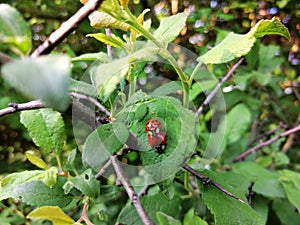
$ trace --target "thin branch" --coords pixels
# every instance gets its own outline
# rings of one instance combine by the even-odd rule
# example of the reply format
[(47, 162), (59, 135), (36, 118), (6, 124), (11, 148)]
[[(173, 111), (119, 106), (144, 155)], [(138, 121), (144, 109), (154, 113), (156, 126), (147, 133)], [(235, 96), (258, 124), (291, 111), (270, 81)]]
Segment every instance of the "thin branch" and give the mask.
[[(285, 143), (282, 148), (282, 152), (285, 153), (287, 152), (289, 148), (293, 145), (295, 137), (296, 137), (296, 135), (294, 132), (292, 135), (291, 133), (288, 137), (286, 142)], [(299, 114), (296, 122), (295, 125), (296, 127), (299, 123), (300, 125), (300, 114)]]
[(279, 122), (279, 127), (277, 127), (271, 130), (267, 131), (264, 133), (256, 137), (251, 139), (251, 141), (249, 141), (248, 148), (255, 142), (259, 140), (261, 140), (266, 138), (279, 131), (287, 128), (288, 127), (284, 124), (285, 123)]
[(85, 202), (84, 205), (81, 216), (77, 222), (80, 223), (83, 221), (88, 225), (95, 225), (89, 220), (87, 212), (88, 210), (88, 203)]
[(236, 157), (233, 161), (233, 162), (237, 162), (242, 160), (250, 154), (251, 154), (264, 147), (270, 145), (276, 141), (284, 137), (288, 136), (293, 133), (300, 131), (300, 125), (299, 125), (295, 127), (283, 132), (276, 136), (271, 139), (268, 140), (264, 142), (262, 142), (254, 147), (247, 150), (243, 153)]
[(107, 116), (110, 116), (111, 114), (107, 109), (94, 98), (90, 96), (85, 95), (74, 92), (71, 92), (70, 95), (77, 98), (82, 99), (88, 100), (89, 101), (93, 104), (98, 107), (100, 111), (104, 112)]
[(232, 76), (234, 72), (242, 62), (244, 59), (245, 58), (241, 58), (231, 69), (220, 81), (216, 86), (212, 92), (207, 96), (205, 100), (198, 109), (194, 117), (197, 118), (198, 118), (200, 114), (201, 114), (205, 107), (206, 106), (208, 105), (218, 92), (222, 85)]
[(137, 194), (134, 190), (124, 173), (118, 162), (117, 157), (118, 156), (112, 156), (111, 158), (111, 162), (113, 166), (116, 173), (117, 177), (120, 181), (125, 189), (127, 193), (138, 213), (144, 225), (154, 225), (151, 221), (149, 217), (143, 207), (140, 200), (138, 195)]
[(25, 110), (29, 110), (41, 108), (44, 108), (45, 106), (41, 100), (36, 100), (25, 103), (18, 104), (16, 103), (11, 103), (7, 106), (10, 106), (6, 108), (0, 110), (0, 117), (9, 114)]
[(65, 22), (61, 24), (61, 26), (50, 35), (43, 44), (42, 44), (30, 55), (33, 57), (50, 53), (53, 48), (69, 34), (91, 13), (99, 7), (99, 6), (102, 2), (102, 0), (89, 0), (86, 4), (79, 9), (76, 13)]
[[(107, 52), (108, 56), (112, 59), (114, 59), (113, 50), (112, 46), (111, 45), (107, 45)], [(112, 32), (110, 28), (106, 28), (105, 31), (107, 36), (109, 37), (110, 36)]]
[(111, 165), (111, 159), (109, 159), (100, 170), (95, 176), (95, 177), (98, 181), (105, 173)]
[(203, 185), (212, 185), (221, 191), (225, 194), (243, 203), (246, 203), (243, 200), (231, 193), (225, 189), (219, 184), (211, 180), (209, 180), (209, 178), (200, 173), (196, 171), (192, 168), (186, 164), (184, 164), (183, 163), (182, 168), (186, 170), (198, 178), (203, 182)]

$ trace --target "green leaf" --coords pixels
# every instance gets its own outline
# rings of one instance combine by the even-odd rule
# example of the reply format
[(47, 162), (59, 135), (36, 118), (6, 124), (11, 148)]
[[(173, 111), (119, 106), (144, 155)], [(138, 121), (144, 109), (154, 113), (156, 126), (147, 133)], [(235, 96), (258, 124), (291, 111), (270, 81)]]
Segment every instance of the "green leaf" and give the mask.
[[(269, 211), (269, 203), (264, 197), (260, 196), (254, 196), (256, 197), (252, 198), (251, 207), (258, 213), (259, 213), (265, 225), (267, 223)], [(245, 193), (249, 192), (248, 188), (247, 191), (243, 192)], [(249, 188), (249, 185), (248, 186)]]
[[(229, 196), (217, 189), (213, 186), (203, 186), (201, 181), (198, 181), (201, 192), (201, 195), (204, 203), (208, 208), (214, 216), (216, 225), (232, 225), (249, 224), (262, 225), (264, 224), (259, 214), (254, 211), (247, 203), (243, 203)], [(230, 186), (225, 181), (212, 171), (202, 171), (202, 173), (210, 178), (210, 179), (219, 184), (225, 189), (235, 195), (245, 200), (245, 198), (241, 192), (237, 191), (239, 189), (234, 189)]]
[(81, 81), (78, 81), (74, 79), (70, 79), (71, 81), (69, 89), (69, 92), (74, 92), (89, 96), (96, 98), (98, 97), (97, 92), (94, 86), (85, 82)]
[(23, 125), (27, 128), (31, 137), (35, 144), (43, 150), (46, 155), (54, 150), (55, 150), (56, 154), (60, 155), (64, 144), (65, 138), (64, 122), (60, 113), (48, 108), (46, 109), (30, 110), (26, 111), (22, 111), (20, 120)]
[(106, 100), (110, 94), (114, 91), (116, 87), (120, 82), (127, 74), (130, 64), (140, 61), (151, 61), (155, 60), (155, 57), (159, 49), (155, 47), (145, 47), (137, 51), (132, 54), (120, 59), (114, 61), (110, 63), (104, 64), (97, 66), (91, 70), (91, 78), (92, 82), (96, 88), (98, 93), (103, 100)]
[(82, 61), (96, 61), (96, 60), (101, 62), (102, 63), (108, 63), (112, 61), (110, 57), (106, 54), (108, 53), (100, 52), (96, 52), (98, 53), (89, 53), (83, 54), (77, 57), (72, 58), (71, 61), (71, 62)]
[(226, 116), (226, 136), (228, 143), (233, 143), (239, 140), (244, 134), (244, 133), (249, 127), (251, 123), (251, 113), (250, 111), (245, 104), (239, 104), (232, 108)]
[(279, 35), (284, 37), (289, 40), (290, 40), (290, 35), (288, 30), (279, 20), (278, 21), (275, 17), (270, 20), (260, 20), (251, 30), (254, 34), (255, 38), (260, 38), (266, 35)]
[(111, 155), (115, 153), (121, 149), (128, 138), (129, 134), (128, 130), (125, 124), (121, 122), (113, 122), (115, 123), (104, 124), (99, 127), (89, 135), (85, 143), (85, 147), (83, 153), (83, 161), (92, 168), (97, 171), (99, 170), (103, 162), (105, 162)]
[(70, 66), (69, 59), (65, 56), (58, 56), (50, 55), (48, 56), (42, 56), (38, 58), (24, 58), (10, 62), (4, 65), (2, 69), (2, 73), (5, 79), (15, 88), (31, 98), (36, 99), (41, 99), (47, 106), (63, 112), (69, 105), (69, 96), (68, 92), (69, 82)]
[[(138, 141), (142, 163), (145, 167), (145, 169), (152, 177), (154, 181), (162, 181), (174, 175), (179, 169), (185, 157), (194, 151), (196, 141), (195, 134), (196, 127), (193, 112), (184, 108), (178, 100), (172, 97), (166, 96), (156, 98), (148, 103), (147, 104), (149, 115), (137, 124), (138, 126)], [(165, 151), (161, 154), (159, 154), (152, 149), (147, 140), (147, 134), (144, 129), (144, 125), (149, 118), (158, 118), (162, 123), (166, 134), (167, 142)]]
[(175, 219), (172, 217), (162, 212), (157, 212), (156, 215), (157, 219), (159, 223), (159, 225), (181, 225), (180, 221)]
[(103, 42), (105, 44), (109, 45), (113, 47), (123, 47), (125, 43), (122, 39), (118, 37), (113, 34), (112, 34), (109, 36), (105, 35), (107, 34), (99, 33), (95, 33), (97, 34), (88, 34), (87, 37), (92, 37), (99, 41)]
[(266, 46), (262, 45), (260, 45), (258, 55), (259, 53), (259, 69), (258, 67), (259, 72), (263, 74), (267, 73), (271, 74), (269, 76), (273, 73), (276, 68), (280, 68), (281, 65), (284, 61), (285, 60), (281, 57), (277, 56), (278, 52), (280, 49), (280, 47), (279, 46), (271, 45)]
[(45, 206), (36, 209), (28, 214), (27, 217), (29, 219), (37, 219), (50, 220), (53, 224), (54, 225), (74, 225), (75, 223), (75, 221), (64, 213), (59, 207), (55, 206)]
[(299, 212), (296, 212), (295, 208), (291, 206), (289, 202), (287, 200), (283, 199), (275, 199), (273, 202), (273, 206), (272, 208), (274, 212), (275, 212), (281, 223), (282, 224), (288, 225), (291, 224), (296, 225), (300, 225), (300, 219)]
[(178, 82), (172, 81), (170, 82), (169, 82), (155, 89), (151, 94), (152, 96), (156, 97), (168, 95), (174, 93), (175, 93), (180, 90), (182, 90), (182, 87)]
[(283, 170), (284, 171), (281, 171), (282, 175), (280, 178), (282, 184), (288, 200), (289, 200), (289, 202), (297, 208), (298, 212), (300, 212), (300, 174), (289, 170)]
[(127, 24), (121, 21), (116, 19), (107, 13), (106, 12), (94, 11), (89, 17), (90, 23), (92, 27), (97, 28), (104, 28), (119, 29), (124, 31), (128, 31), (130, 28), (131, 27)]
[(19, 185), (14, 189), (11, 192), (12, 197), (16, 199), (18, 199), (27, 204), (33, 206), (53, 206), (66, 207), (72, 200), (73, 199), (68, 196), (66, 196), (62, 188), (62, 187), (56, 185), (52, 187), (50, 187), (46, 186), (43, 182), (39, 181), (30, 181)]
[(277, 173), (266, 169), (253, 162), (242, 162), (244, 163), (239, 163), (235, 164), (234, 173), (245, 175), (246, 175), (245, 179), (248, 179), (248, 183), (252, 182), (251, 181), (255, 182), (254, 186), (253, 187), (253, 191), (264, 196), (272, 198), (285, 198), (285, 193), (280, 180), (280, 175)]
[(56, 167), (52, 167), (47, 170), (44, 171), (40, 170), (26, 171), (17, 173), (13, 173), (7, 176), (1, 180), (0, 193), (0, 200), (6, 199), (13, 196), (11, 194), (13, 190), (22, 184), (31, 181), (40, 181), (44, 182), (47, 186), (53, 186), (56, 182), (57, 175), (58, 171)]
[(13, 50), (17, 53), (21, 55), (25, 55), (29, 53), (31, 49), (32, 45), (31, 40), (31, 33), (30, 28), (26, 21), (24, 20), (22, 16), (16, 9), (11, 6), (7, 4), (0, 4), (0, 44), (7, 44)]
[(193, 208), (191, 209), (185, 214), (183, 222), (183, 225), (192, 225), (190, 224), (197, 225), (208, 225), (208, 223), (204, 220), (202, 219), (198, 216), (194, 214), (194, 210)]
[(256, 38), (260, 38), (266, 35), (273, 34), (277, 34), (290, 39), (289, 33), (286, 27), (277, 20), (273, 18), (272, 20), (262, 20), (257, 23), (248, 33), (243, 35), (239, 34), (236, 34), (232, 32), (227, 35), (224, 40), (212, 49), (203, 55), (198, 58), (197, 61), (202, 62), (206, 64), (213, 64), (226, 63), (249, 53), (252, 47), (256, 40)]
[[(156, 224), (158, 224), (157, 217), (156, 219), (157, 212), (163, 213), (171, 216), (178, 219), (179, 214), (181, 206), (181, 200), (177, 197), (175, 197), (171, 200), (165, 197), (166, 196), (161, 193), (160, 193), (153, 195), (149, 195), (141, 197), (141, 202), (145, 210), (152, 221)], [(124, 207), (119, 215), (118, 222), (126, 224), (135, 225), (141, 225), (143, 224), (140, 219), (135, 209), (132, 204), (129, 204)]]
[(248, 34), (243, 35), (237, 34), (230, 32), (223, 41), (222, 41), (216, 46), (212, 49), (203, 55), (198, 58), (197, 61), (207, 64), (215, 64), (226, 63), (233, 60), (233, 59), (238, 58), (247, 54), (251, 49), (256, 40), (256, 38), (252, 36), (246, 35)]
[(187, 15), (184, 13), (179, 13), (177, 14), (172, 16), (166, 17), (162, 19), (160, 25), (156, 31), (154, 33), (155, 38), (157, 38), (157, 40), (162, 41), (165, 43), (169, 43), (173, 41), (180, 33), (185, 26), (186, 24)]
[(25, 153), (28, 160), (34, 165), (35, 165), (40, 168), (45, 170), (49, 169), (49, 168), (45, 162), (40, 158), (35, 155), (30, 153), (31, 152), (27, 152)]
[(80, 175), (77, 176), (70, 179), (70, 180), (75, 187), (84, 194), (92, 198), (96, 198), (99, 194), (100, 189), (100, 185), (99, 181), (96, 180), (94, 174), (93, 174), (91, 169), (88, 169)]

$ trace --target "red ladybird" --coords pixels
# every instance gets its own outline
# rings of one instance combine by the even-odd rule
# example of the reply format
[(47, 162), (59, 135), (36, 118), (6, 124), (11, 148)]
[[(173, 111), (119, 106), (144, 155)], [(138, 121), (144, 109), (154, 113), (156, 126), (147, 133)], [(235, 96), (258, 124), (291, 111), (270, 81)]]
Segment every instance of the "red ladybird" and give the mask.
[(150, 134), (155, 135), (155, 133), (158, 134), (156, 133), (160, 133), (162, 126), (160, 121), (156, 119), (151, 119), (146, 122), (145, 130), (148, 134), (152, 133)]
[(145, 130), (148, 134), (148, 141), (151, 147), (155, 149), (155, 151), (159, 153), (163, 153), (166, 147), (166, 137), (165, 133), (162, 129), (162, 126), (160, 121), (156, 119), (151, 119), (146, 122)]

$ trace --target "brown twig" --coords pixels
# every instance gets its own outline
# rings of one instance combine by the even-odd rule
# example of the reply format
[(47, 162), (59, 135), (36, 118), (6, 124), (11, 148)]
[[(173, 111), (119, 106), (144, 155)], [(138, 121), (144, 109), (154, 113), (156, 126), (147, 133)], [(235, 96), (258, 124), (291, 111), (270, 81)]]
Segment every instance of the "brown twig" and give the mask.
[(200, 106), (196, 112), (194, 117), (197, 118), (198, 118), (200, 114), (201, 114), (205, 107), (206, 106), (208, 105), (218, 92), (222, 85), (232, 76), (234, 72), (242, 62), (244, 59), (245, 58), (241, 58), (231, 69), (220, 81), (216, 86), (212, 92), (207, 96), (205, 100)]
[(45, 107), (42, 101), (40, 100), (35, 100), (33, 101), (29, 101), (31, 102), (16, 104), (18, 103), (9, 103), (8, 107), (0, 110), (0, 117), (9, 114), (25, 110), (30, 110), (34, 109), (43, 108)]
[(267, 131), (260, 135), (256, 137), (251, 139), (251, 143), (249, 140), (249, 144), (247, 146), (249, 147), (255, 142), (266, 138), (279, 131), (287, 128), (287, 127), (284, 123), (280, 122), (279, 123), (279, 127), (277, 127), (271, 130)]
[(111, 159), (109, 159), (100, 170), (95, 176), (96, 179), (99, 180), (100, 180), (100, 178), (104, 175), (107, 170), (111, 165)]
[(184, 164), (183, 163), (182, 168), (186, 170), (198, 178), (202, 181), (203, 185), (212, 185), (221, 191), (225, 194), (243, 203), (246, 203), (243, 200), (231, 193), (225, 189), (219, 184), (211, 180), (207, 177), (200, 173), (196, 171), (192, 168), (186, 164)]
[[(111, 45), (107, 45), (107, 52), (108, 56), (112, 59), (114, 59), (113, 50), (112, 46)], [(106, 28), (105, 31), (107, 36), (109, 37), (110, 36), (112, 32), (110, 28)]]
[(137, 212), (141, 219), (144, 225), (154, 225), (151, 221), (149, 217), (143, 207), (140, 200), (138, 195), (137, 194), (134, 190), (124, 173), (117, 159), (117, 156), (112, 156), (111, 158), (111, 162), (113, 166), (116, 173), (118, 179), (122, 184), (126, 191), (133, 204), (137, 211)]
[[(295, 135), (297, 134), (293, 133), (289, 135), (286, 142), (285, 143), (282, 148), (282, 152), (285, 153), (287, 152), (289, 148), (293, 145), (295, 137), (297, 136)], [(297, 120), (295, 124), (295, 126), (299, 124), (300, 124), (300, 115), (299, 113)]]
[(91, 13), (99, 7), (103, 0), (89, 0), (86, 4), (81, 7), (76, 13), (65, 22), (46, 39), (46, 41), (41, 44), (31, 55), (33, 57), (50, 53), (53, 48), (69, 34)]
[(84, 205), (81, 216), (78, 220), (77, 222), (80, 223), (83, 221), (88, 225), (95, 225), (89, 220), (87, 212), (88, 210), (88, 203), (84, 203)]
[(111, 114), (107, 109), (94, 98), (90, 96), (84, 95), (79, 93), (73, 92), (71, 92), (70, 95), (77, 98), (82, 99), (88, 100), (90, 102), (99, 108), (99, 110), (103, 112), (108, 116), (112, 115)]
[(236, 157), (233, 161), (233, 162), (237, 162), (242, 160), (247, 156), (266, 146), (270, 145), (276, 141), (291, 134), (296, 133), (298, 131), (300, 131), (300, 125), (297, 126), (283, 132), (276, 136), (270, 139), (255, 146), (254, 147), (247, 150), (243, 153)]

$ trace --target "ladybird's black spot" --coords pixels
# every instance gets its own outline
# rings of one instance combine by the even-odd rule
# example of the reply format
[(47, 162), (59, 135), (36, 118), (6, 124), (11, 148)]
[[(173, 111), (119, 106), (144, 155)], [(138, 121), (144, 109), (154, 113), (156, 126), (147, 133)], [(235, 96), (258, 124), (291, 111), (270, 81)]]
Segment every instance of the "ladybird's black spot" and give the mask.
[(156, 152), (160, 154), (164, 153), (165, 149), (166, 149), (166, 145), (164, 144), (160, 144), (160, 145), (154, 148)]

